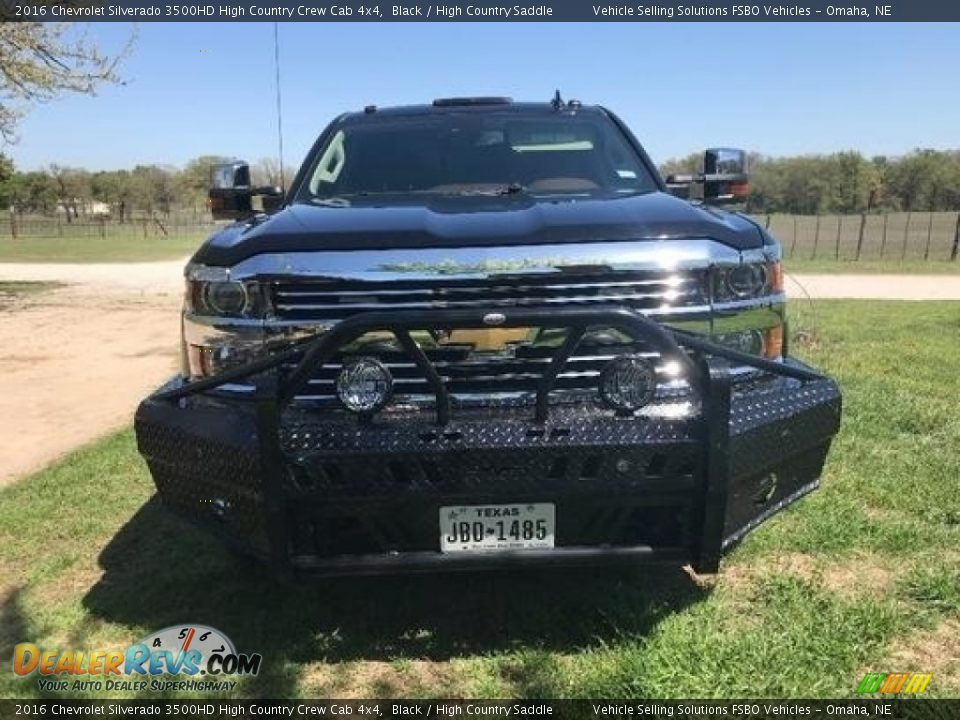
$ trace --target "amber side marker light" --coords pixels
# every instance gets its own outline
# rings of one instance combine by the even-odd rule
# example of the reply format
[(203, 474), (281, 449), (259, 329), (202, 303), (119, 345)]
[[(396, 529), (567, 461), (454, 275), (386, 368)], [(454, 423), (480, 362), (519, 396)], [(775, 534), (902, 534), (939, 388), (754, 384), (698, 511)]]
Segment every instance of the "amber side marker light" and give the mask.
[(778, 325), (769, 328), (763, 332), (763, 356), (768, 359), (779, 359), (783, 353), (783, 325)]
[[(764, 333), (763, 356), (768, 359), (778, 359), (783, 355), (784, 339), (784, 329), (782, 324), (767, 329)], [(768, 285), (770, 293), (779, 293), (784, 291), (784, 275), (782, 262), (774, 261), (767, 264)]]
[(784, 275), (782, 262), (776, 261), (767, 264), (767, 270), (769, 290), (775, 293), (784, 291)]

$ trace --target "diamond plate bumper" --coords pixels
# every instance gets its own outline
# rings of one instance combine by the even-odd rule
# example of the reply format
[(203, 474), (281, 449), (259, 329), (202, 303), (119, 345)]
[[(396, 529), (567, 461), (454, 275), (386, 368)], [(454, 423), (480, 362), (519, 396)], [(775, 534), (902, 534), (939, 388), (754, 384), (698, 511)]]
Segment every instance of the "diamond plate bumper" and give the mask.
[[(274, 369), (290, 359), (285, 353), (206, 382), (186, 384), (176, 378), (141, 403), (136, 416), (137, 440), (165, 505), (239, 548), (287, 572), (354, 573), (411, 572), (535, 563), (594, 564), (601, 561), (656, 561), (691, 564), (700, 572), (716, 571), (721, 553), (762, 522), (816, 487), (831, 440), (840, 425), (841, 396), (835, 383), (794, 360), (775, 364), (666, 329), (632, 312), (616, 309), (555, 313), (515, 312), (507, 324), (543, 323), (581, 328), (601, 322), (618, 325), (661, 345), (663, 353), (683, 360), (699, 399), (691, 413), (680, 418), (621, 417), (595, 404), (562, 409), (549, 406), (550, 378), (542, 383), (532, 408), (453, 416), (438, 386), (437, 417), (421, 412), (363, 420), (339, 413), (306, 411), (289, 402), (296, 383), (340, 345), (372, 327), (391, 329), (404, 342), (413, 323), (424, 324), (423, 314), (406, 321), (400, 314), (356, 316), (340, 324), (348, 329), (300, 349), (294, 377), (278, 378)], [(439, 552), (438, 512), (441, 506), (553, 502), (557, 508), (555, 549), (448, 555)], [(752, 363), (766, 374), (761, 382), (732, 386), (727, 360)], [(481, 315), (443, 310), (429, 317), (430, 327), (477, 326)], [(224, 398), (210, 391), (237, 377), (251, 378), (258, 390), (248, 397)], [(552, 371), (554, 378), (563, 366), (562, 347)]]

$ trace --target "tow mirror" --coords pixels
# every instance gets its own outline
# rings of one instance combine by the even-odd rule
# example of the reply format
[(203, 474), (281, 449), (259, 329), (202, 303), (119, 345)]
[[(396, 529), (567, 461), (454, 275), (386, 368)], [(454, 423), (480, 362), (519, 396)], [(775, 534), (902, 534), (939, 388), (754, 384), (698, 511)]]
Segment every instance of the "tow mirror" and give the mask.
[(250, 172), (249, 165), (242, 161), (238, 161), (214, 166), (211, 173), (211, 186), (208, 194), (211, 213), (215, 220), (241, 219), (253, 215), (252, 204), (252, 191), (250, 185)]
[(704, 202), (710, 204), (746, 203), (749, 191), (746, 152), (740, 149), (726, 148), (711, 148), (706, 151), (704, 161)]
[[(283, 202), (283, 191), (278, 187), (274, 186), (251, 188), (250, 171), (249, 165), (242, 160), (213, 166), (211, 177), (211, 186), (208, 194), (210, 210), (215, 220), (233, 220), (249, 218), (258, 212), (270, 213), (279, 209)], [(254, 196), (260, 199), (260, 209), (254, 207)]]
[[(671, 175), (666, 178), (666, 183), (671, 194), (687, 200), (701, 199), (706, 204), (716, 205), (740, 203), (746, 202), (749, 191), (747, 168), (747, 156), (744, 150), (729, 148), (710, 148), (705, 153), (702, 173), (686, 175)], [(703, 186), (701, 190), (694, 186)]]

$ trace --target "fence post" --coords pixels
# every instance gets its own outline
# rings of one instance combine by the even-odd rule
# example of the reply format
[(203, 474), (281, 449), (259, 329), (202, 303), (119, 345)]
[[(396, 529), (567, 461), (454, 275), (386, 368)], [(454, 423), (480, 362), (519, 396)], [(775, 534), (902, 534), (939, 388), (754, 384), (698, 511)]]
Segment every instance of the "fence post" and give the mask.
[(12, 209), (10, 212), (10, 223), (12, 239), (17, 240), (17, 229), (15, 213)]
[(958, 254), (958, 249), (960, 249), (960, 212), (958, 212), (953, 243), (950, 257), (951, 261), (956, 261)]
[(820, 232), (821, 217), (818, 213), (816, 217), (816, 222), (815, 237), (811, 259), (815, 259), (816, 257), (819, 242)]
[(106, 238), (106, 234), (105, 230), (106, 224), (105, 218), (101, 216), (99, 219), (100, 236), (102, 240)]
[(903, 262), (905, 258), (907, 245), (908, 241), (908, 235), (911, 217), (912, 217), (912, 211), (908, 211), (906, 220), (905, 225), (902, 248), (901, 253), (901, 262)]
[(145, 239), (147, 236), (147, 230), (148, 228), (147, 219), (143, 217), (142, 222), (143, 235)]
[(837, 230), (835, 242), (835, 260), (839, 260), (839, 253), (841, 237), (842, 215), (838, 215)]
[(927, 238), (924, 253), (924, 261), (928, 261), (932, 235), (934, 213), (931, 211), (929, 214), (928, 229)]
[(887, 233), (888, 213), (884, 213), (883, 218), (883, 222), (882, 239), (880, 251), (880, 259), (882, 260), (884, 256), (885, 247), (887, 240)]
[(797, 241), (797, 217), (795, 214), (793, 217), (793, 230), (792, 241), (790, 246), (788, 258), (793, 258), (795, 248)]
[(765, 223), (765, 229), (769, 230), (769, 228), (771, 220), (771, 216), (768, 212)]
[(856, 261), (860, 261), (865, 228), (866, 218), (866, 213), (862, 211), (857, 245), (856, 250)]

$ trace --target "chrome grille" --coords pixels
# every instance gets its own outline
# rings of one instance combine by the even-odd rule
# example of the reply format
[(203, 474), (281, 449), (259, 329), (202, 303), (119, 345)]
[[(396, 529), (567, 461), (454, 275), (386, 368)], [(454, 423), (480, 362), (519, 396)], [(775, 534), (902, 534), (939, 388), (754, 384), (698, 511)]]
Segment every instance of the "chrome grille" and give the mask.
[[(284, 280), (271, 283), (272, 312), (281, 320), (306, 322), (342, 319), (359, 312), (451, 308), (503, 309), (598, 304), (619, 304), (650, 312), (707, 306), (705, 270), (678, 273), (641, 271), (574, 272), (570, 271), (470, 279), (434, 277), (424, 280), (369, 281), (365, 280)], [(533, 399), (538, 382), (562, 340), (562, 335), (546, 343), (528, 340), (510, 343), (500, 350), (482, 350), (471, 344), (454, 344), (447, 340), (420, 344), (454, 401), (483, 403), (496, 398)], [(554, 384), (557, 396), (595, 393), (601, 368), (616, 355), (637, 354), (650, 358), (660, 371), (662, 381), (658, 393), (660, 400), (688, 394), (687, 383), (670, 375), (656, 353), (644, 343), (631, 342), (623, 335), (612, 341), (608, 330), (598, 329), (598, 335), (584, 339)], [(410, 356), (389, 341), (342, 353), (318, 369), (297, 399), (336, 403), (335, 382), (344, 362), (354, 355), (373, 355), (386, 365), (394, 378), (394, 398), (399, 402), (433, 402), (434, 396), (429, 384)]]
[(274, 315), (283, 320), (316, 320), (341, 319), (357, 312), (393, 309), (472, 308), (548, 307), (552, 306), (619, 303), (640, 310), (661, 311), (707, 304), (705, 273), (701, 271), (677, 273), (662, 271), (651, 272), (619, 271), (580, 273), (565, 271), (534, 275), (512, 276), (503, 275), (479, 279), (446, 279), (378, 281), (354, 280), (304, 280), (278, 281), (271, 284), (271, 296)]

